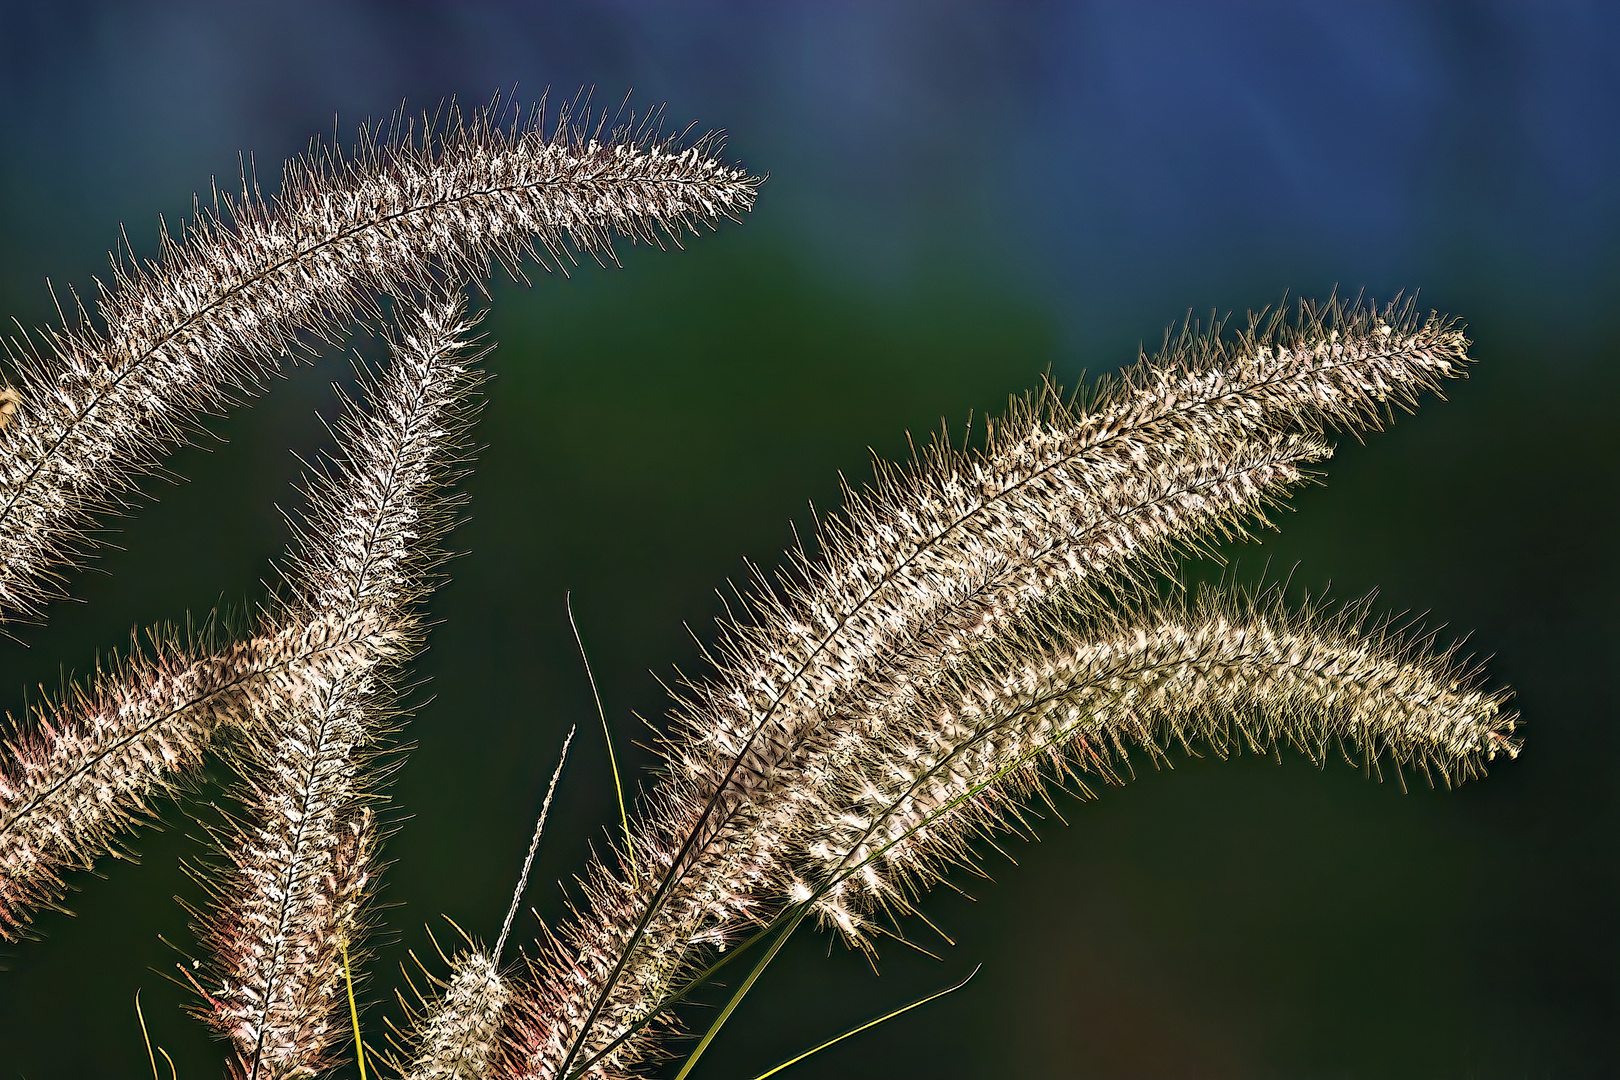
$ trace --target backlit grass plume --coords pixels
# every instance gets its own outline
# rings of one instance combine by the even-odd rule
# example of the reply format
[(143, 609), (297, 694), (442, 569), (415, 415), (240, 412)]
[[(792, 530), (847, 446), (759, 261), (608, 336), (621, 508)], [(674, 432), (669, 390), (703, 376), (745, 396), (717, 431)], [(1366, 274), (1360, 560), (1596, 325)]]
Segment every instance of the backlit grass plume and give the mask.
[(0, 619), (38, 619), (63, 567), (84, 551), (95, 519), (132, 499), (136, 482), (193, 429), (198, 415), (222, 411), (242, 395), (257, 393), (267, 375), (308, 341), (341, 341), (358, 317), (374, 317), (380, 295), (417, 290), (434, 273), (455, 280), (481, 280), (495, 259), (515, 269), (526, 260), (566, 267), (572, 250), (610, 260), (614, 235), (651, 243), (679, 242), (681, 234), (748, 211), (759, 181), (718, 160), (714, 135), (684, 145), (647, 128), (607, 132), (561, 111), (548, 135), (542, 110), (502, 127), (494, 106), (401, 136), (366, 135), (351, 158), (321, 150), (289, 164), (279, 194), (267, 200), (245, 182), (242, 193), (197, 210), (181, 237), (164, 236), (161, 255), (148, 265), (119, 262), (96, 304), (102, 322), (46, 331), (42, 355), (23, 342), (12, 349), (22, 377), (12, 390), (0, 436)]
[(1255, 602), (1214, 592), (1192, 607), (1157, 601), (1098, 618), (1059, 601), (1011, 633), (996, 636), (886, 713), (823, 747), (803, 771), (821, 782), (797, 791), (795, 811), (779, 822), (780, 850), (772, 883), (778, 906), (801, 902), (856, 943), (870, 947), (869, 915), (878, 908), (903, 910), (950, 865), (974, 863), (973, 840), (1019, 824), (1018, 807), (1045, 779), (1090, 774), (1110, 783), (1126, 772), (1131, 749), (1154, 759), (1173, 746), (1206, 748), (1223, 757), (1246, 747), (1261, 754), (1287, 744), (1320, 764), (1337, 750), (1369, 770), (1407, 766), (1447, 785), (1471, 777), (1498, 754), (1518, 753), (1503, 693), (1480, 690), (1474, 673), (1444, 654), (1432, 655), (1381, 625), (1363, 626), (1362, 604), (1329, 615), (1287, 611), (1274, 597)]
[[(233, 1075), (248, 1079), (314, 1074), (330, 1063), (332, 1043), (348, 1030), (341, 1010), (344, 952), (352, 959), (369, 923), (363, 904), (373, 890), (378, 840), (376, 757), (393, 720), (401, 653), (391, 664), (342, 670), (292, 686), (265, 724), (251, 729), (235, 750), (243, 780), (243, 812), (219, 832), (230, 864), (209, 882), (214, 901), (200, 928), (212, 954), (204, 1015), (234, 1046)], [(407, 636), (409, 651), (420, 641), (415, 618), (439, 555), (435, 542), (447, 526), (453, 502), (444, 496), (460, 456), (476, 374), (464, 301), (454, 293), (414, 302), (390, 338), (390, 367), (367, 385), (368, 412), (352, 406), (337, 428), (345, 453), (331, 469), (311, 482), (311, 511), (275, 619), (292, 621), (369, 613)]]
[(134, 650), (84, 687), (73, 689), (13, 725), (5, 759), (0, 761), (0, 937), (15, 941), (38, 908), (61, 898), (66, 870), (91, 868), (96, 859), (116, 849), (120, 836), (149, 811), (155, 796), (171, 794), (198, 770), (221, 728), (254, 729), (299, 686), (325, 682), (399, 656), (406, 644), (400, 631), (366, 611), (300, 620), (239, 643), (213, 648), (189, 646), (159, 632), (149, 655)]
[[(707, 649), (711, 670), (680, 683), (662, 744), (663, 766), (578, 880), (567, 915), (519, 953), (507, 949), (562, 764), (557, 765), (509, 914), (490, 948), (469, 932), (394, 1026), (393, 1050), (359, 1057), (413, 1080), (562, 1080), (645, 1076), (678, 1054), (682, 1080), (797, 928), (818, 923), (869, 952), (955, 864), (975, 862), (977, 841), (1021, 826), (1021, 807), (1057, 784), (1108, 785), (1177, 745), (1218, 755), (1291, 746), (1318, 763), (1339, 751), (1370, 771), (1411, 769), (1449, 785), (1519, 750), (1505, 692), (1484, 689), (1477, 670), (1353, 606), (1331, 613), (1215, 588), (1188, 602), (1165, 585), (1182, 560), (1268, 524), (1265, 514), (1331, 456), (1334, 434), (1361, 436), (1468, 370), (1468, 343), (1458, 323), (1412, 306), (1330, 303), (1170, 338), (1161, 352), (1067, 400), (1052, 387), (1016, 402), (968, 449), (938, 438), (907, 465), (886, 465), (775, 572), (754, 571)], [(426, 637), (424, 618), (466, 463), (483, 349), (463, 294), (499, 263), (563, 267), (576, 253), (611, 260), (613, 236), (659, 244), (750, 210), (760, 180), (719, 160), (717, 135), (682, 143), (650, 130), (581, 125), (565, 111), (548, 134), (538, 114), (508, 126), (451, 111), (444, 121), (295, 162), (271, 200), (250, 189), (203, 212), (149, 264), (120, 267), (83, 323), (13, 347), (22, 378), (0, 388), (0, 620), (36, 620), (103, 515), (135, 499), (137, 483), (207, 415), (259, 390), (287, 356), (365, 325), (384, 329), (389, 357), (343, 403), (334, 460), (311, 477), (282, 580), (247, 636), (163, 633), (13, 721), (0, 755), (0, 937), (15, 941), (139, 824), (197, 783), (210, 760), (231, 774), (230, 800), (206, 828), (210, 850), (196, 868), (208, 898), (194, 914), (202, 954), (183, 968), (238, 1080), (320, 1077), (366, 1043), (354, 990), (376, 982), (366, 971), (405, 678)], [(732, 997), (712, 1015), (683, 1007), (724, 982)], [(686, 1021), (708, 1015), (699, 1041), (677, 1042)]]
[[(646, 126), (608, 130), (561, 109), (548, 135), (543, 108), (502, 128), (497, 105), (465, 117), (452, 107), (446, 122), (395, 136), (362, 131), (360, 148), (346, 160), (330, 148), (289, 164), (281, 193), (265, 200), (252, 188), (197, 215), (181, 240), (167, 241), (157, 262), (119, 269), (99, 304), (105, 325), (47, 331), (44, 354), (14, 346), (23, 379), (0, 391), (0, 621), (36, 617), (98, 516), (134, 496), (133, 484), (190, 432), (200, 414), (222, 410), (309, 340), (338, 340), (361, 317), (378, 318), (381, 294), (488, 274), (490, 260), (567, 265), (569, 245), (597, 259), (611, 259), (613, 234), (656, 243), (748, 210), (759, 181), (717, 159), (718, 134), (684, 145)], [(196, 770), (223, 719), (264, 715), (267, 678), (328, 677), (313, 670), (330, 661), (359, 667), (399, 651), (398, 628), (323, 615), (313, 624), (291, 615), (259, 639), (218, 650), (158, 633), (150, 659), (135, 654), (15, 727), (0, 762), (0, 938), (15, 938), (37, 908), (61, 896), (61, 870), (90, 867), (140, 815), (153, 792), (170, 790)]]
[[(857, 760), (876, 724), (901, 716), (890, 735), (910, 746), (917, 696), (994, 643), (1049, 618), (1054, 604), (1074, 616), (1105, 617), (1177, 554), (1240, 532), (1330, 452), (1324, 429), (1365, 430), (1466, 369), (1466, 340), (1452, 321), (1403, 306), (1347, 308), (1334, 303), (1321, 311), (1304, 304), (1295, 323), (1273, 315), (1232, 338), (1189, 333), (1071, 406), (1052, 393), (1015, 405), (972, 453), (938, 441), (908, 468), (882, 466), (871, 489), (847, 493), (844, 515), (821, 524), (815, 554), (797, 552), (778, 581), (759, 578), (743, 593), (739, 617), (723, 626), (715, 676), (690, 685), (665, 751), (670, 771), (649, 793), (640, 829), (629, 839), (634, 866), (655, 871), (632, 876), (606, 861), (587, 876), (587, 906), (547, 952), (518, 1042), (530, 1076), (568, 1075), (587, 1062), (607, 1076), (630, 1070), (668, 1017), (646, 1024), (721, 945), (782, 915), (786, 900), (808, 904), (858, 937), (858, 915), (836, 908), (843, 894), (804, 884), (816, 868), (785, 861), (788, 841), (874, 814), (825, 788), (866, 790), (867, 778), (841, 777), (834, 763)], [(953, 779), (974, 788), (988, 776), (970, 771)], [(1376, 748), (1389, 741), (1362, 730), (1353, 736)]]

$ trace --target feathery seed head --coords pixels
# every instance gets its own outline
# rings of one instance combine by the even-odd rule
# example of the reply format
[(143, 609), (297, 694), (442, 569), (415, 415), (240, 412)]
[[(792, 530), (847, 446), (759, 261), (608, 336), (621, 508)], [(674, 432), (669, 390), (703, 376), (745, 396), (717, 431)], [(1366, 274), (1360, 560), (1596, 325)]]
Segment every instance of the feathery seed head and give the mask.
[[(665, 753), (672, 770), (651, 797), (633, 846), (636, 865), (661, 868), (638, 888), (601, 863), (587, 877), (587, 907), (546, 954), (517, 1030), (525, 1076), (545, 1077), (592, 1059), (601, 1075), (629, 1075), (659, 1025), (620, 1039), (673, 991), (701, 951), (780, 911), (782, 899), (825, 885), (824, 858), (844, 859), (843, 831), (888, 828), (901, 819), (871, 812), (904, 779), (956, 759), (940, 755), (973, 728), (964, 713), (890, 726), (930, 686), (1055, 602), (1098, 615), (1172, 565), (1174, 556), (1241, 532), (1330, 452), (1323, 430), (1364, 431), (1466, 367), (1466, 340), (1449, 319), (1419, 319), (1411, 305), (1347, 307), (1334, 302), (1321, 309), (1302, 303), (1297, 319), (1258, 318), (1233, 338), (1185, 331), (1150, 358), (1070, 405), (1051, 392), (1017, 403), (972, 453), (938, 440), (910, 467), (879, 466), (870, 490), (847, 490), (844, 513), (819, 525), (816, 556), (798, 550), (778, 580), (756, 573), (735, 617), (723, 623), (715, 676), (687, 687)], [(949, 809), (958, 788), (984, 778), (949, 766), (907, 797), (911, 808)], [(857, 935), (865, 909), (832, 898), (820, 910)], [(799, 841), (815, 855), (794, 868), (782, 859), (786, 844)], [(880, 866), (866, 859), (859, 872), (875, 892), (886, 889)], [(852, 773), (877, 744), (889, 755)], [(802, 837), (805, 821), (819, 822), (827, 836)]]
[(362, 906), (371, 889), (378, 840), (375, 819), (362, 773), (380, 717), (377, 680), (366, 675), (339, 678), (326, 687), (307, 689), (288, 704), (269, 734), (252, 741), (246, 752), (253, 770), (245, 770), (245, 816), (220, 830), (220, 847), (229, 860), (224, 872), (206, 877), (215, 910), (200, 920), (199, 933), (212, 956), (202, 1017), (233, 1044), (233, 1075), (243, 1078), (313, 1075), (326, 1067), (347, 1029), (341, 1010), (344, 946), (357, 964), (355, 945), (366, 930)]
[(872, 490), (848, 493), (844, 515), (820, 525), (818, 560), (796, 552), (791, 576), (773, 584), (761, 579), (745, 602), (749, 623), (724, 628), (719, 678), (692, 690), (675, 759), (710, 784), (733, 771), (733, 756), (742, 746), (765, 738), (793, 743), (796, 730), (832, 709), (860, 709), (860, 694), (880, 701), (892, 688), (871, 683), (910, 677), (902, 657), (951, 652), (1055, 590), (1078, 587), (1097, 595), (1167, 567), (1171, 554), (1234, 535), (1331, 451), (1316, 433), (1326, 424), (1354, 430), (1378, 425), (1389, 403), (1406, 404), (1466, 363), (1466, 341), (1447, 319), (1417, 320), (1410, 307), (1349, 310), (1335, 304), (1320, 314), (1306, 304), (1292, 326), (1278, 317), (1256, 322), (1234, 341), (1189, 332), (1119, 379), (1105, 381), (1077, 407), (1049, 395), (1016, 405), (974, 454), (937, 441), (910, 470), (881, 466)]
[[(1052, 773), (1116, 780), (1130, 753), (1201, 740), (1220, 753), (1290, 743), (1320, 761), (1332, 743), (1453, 781), (1518, 748), (1502, 695), (1478, 690), (1474, 674), (1347, 614), (1289, 614), (1274, 602), (1183, 607), (1141, 597), (1177, 556), (1241, 534), (1331, 451), (1323, 433), (1374, 429), (1469, 364), (1462, 331), (1437, 315), (1336, 303), (1257, 318), (1231, 337), (1185, 329), (1157, 355), (1069, 404), (1052, 392), (1016, 404), (974, 452), (937, 442), (908, 467), (884, 466), (776, 580), (759, 574), (722, 635), (714, 677), (687, 687), (665, 749), (670, 766), (617, 855), (591, 865), (576, 918), (543, 946), (526, 987), (507, 983), (495, 949), (458, 955), (442, 996), (416, 1019), (411, 1076), (629, 1077), (676, 1022), (664, 1011), (703, 955), (797, 907), (869, 949), (874, 911), (905, 907), (952, 863), (973, 861), (973, 838), (1020, 823), (1017, 803)], [(388, 371), (363, 378), (367, 410), (349, 404), (337, 428), (344, 454), (309, 483), (310, 509), (259, 637), (221, 651), (162, 645), (43, 710), (0, 759), (0, 937), (11, 937), (162, 794), (196, 768), (218, 730), (235, 731), (243, 812), (217, 832), (227, 865), (207, 882), (215, 903), (200, 922), (212, 955), (200, 1011), (232, 1045), (234, 1074), (247, 1080), (314, 1075), (333, 1065), (344, 1031), (338, 999), (377, 873), (379, 768), (403, 663), (422, 646), (419, 606), (433, 584), (475, 384), (474, 319), (442, 282), (480, 281), (497, 259), (519, 277), (524, 259), (564, 271), (577, 253), (612, 262), (612, 237), (663, 244), (749, 210), (760, 181), (719, 161), (717, 136), (684, 147), (644, 126), (607, 133), (562, 114), (548, 137), (539, 114), (500, 128), (491, 109), (385, 139), (366, 133), (351, 159), (320, 152), (291, 165), (273, 201), (247, 190), (196, 219), (148, 265), (119, 265), (96, 305), (103, 324), (47, 332), (48, 360), (19, 345), (20, 387), (0, 387), (0, 620), (38, 617), (60, 571), (91, 545), (88, 530), (209, 413), (251, 393), (306, 341), (336, 341), (356, 319), (380, 320), (382, 295), (425, 294), (397, 310)]]
[(467, 950), (456, 956), (449, 980), (442, 983), (444, 993), (417, 1014), (410, 1039), (415, 1050), (409, 1064), (400, 1070), (407, 1080), (484, 1080), (498, 1061), (501, 1052), (500, 1027), (512, 992), (492, 955), (480, 950)]
[(390, 368), (367, 384), (368, 411), (351, 405), (338, 430), (344, 451), (340, 460), (309, 482), (310, 511), (278, 610), (278, 618), (373, 617), (407, 642), (393, 662), (290, 685), (269, 719), (238, 747), (245, 813), (223, 831), (230, 864), (210, 880), (214, 908), (199, 923), (213, 957), (202, 1016), (233, 1045), (235, 1073), (246, 1080), (316, 1074), (329, 1066), (346, 1029), (341, 1017), (342, 953), (363, 937), (378, 840), (373, 806), (380, 801), (374, 762), (394, 714), (395, 683), (401, 664), (420, 645), (417, 605), (427, 591), (452, 502), (446, 495), (472, 414), (468, 401), (478, 381), (469, 366), (476, 358), (463, 296), (439, 291), (399, 309)]
[(1163, 602), (1102, 618), (1060, 603), (1023, 627), (986, 644), (866, 730), (864, 744), (842, 756), (782, 830), (784, 840), (771, 887), (783, 906), (809, 891), (818, 916), (864, 947), (873, 909), (906, 906), (953, 863), (973, 861), (971, 839), (1017, 825), (1015, 806), (1041, 785), (1044, 771), (1089, 772), (1115, 783), (1132, 747), (1158, 757), (1173, 745), (1207, 744), (1223, 757), (1246, 746), (1263, 753), (1286, 742), (1320, 763), (1334, 746), (1351, 747), (1369, 771), (1386, 761), (1450, 783), (1475, 775), (1499, 753), (1516, 756), (1515, 717), (1505, 709), (1505, 693), (1480, 690), (1476, 672), (1454, 662), (1452, 651), (1430, 656), (1380, 624), (1364, 625), (1364, 605), (1353, 605), (1336, 615), (1288, 612), (1274, 599), (1238, 603), (1209, 597), (1191, 609)]
[(388, 337), (392, 367), (385, 375), (363, 377), (370, 408), (363, 410), (349, 400), (335, 430), (348, 452), (308, 486), (309, 511), (296, 527), (301, 543), (285, 574), (291, 595), (283, 602), (292, 610), (315, 612), (374, 609), (391, 619), (403, 618), (431, 588), (433, 571), (442, 558), (435, 541), (448, 527), (459, 501), (445, 495), (460, 473), (465, 432), (478, 414), (471, 401), (483, 379), (477, 368), (486, 353), (473, 335), (480, 316), (469, 316), (462, 295), (437, 291), (407, 310), (402, 308)]
[(0, 759), (0, 938), (15, 940), (38, 907), (55, 903), (65, 891), (64, 872), (88, 868), (149, 812), (153, 800), (184, 786), (201, 764), (220, 729), (256, 730), (280, 703), (304, 689), (402, 657), (407, 641), (368, 612), (350, 616), (324, 615), (221, 648), (199, 651), (168, 634), (154, 633), (150, 656), (136, 650), (88, 683), (38, 707), (28, 722), (14, 721)]
[(11, 351), (23, 377), (17, 391), (30, 404), (0, 427), (0, 619), (36, 618), (56, 586), (53, 568), (75, 561), (87, 547), (95, 517), (122, 509), (138, 480), (193, 429), (198, 415), (222, 411), (257, 388), (306, 339), (339, 340), (356, 318), (380, 319), (378, 297), (414, 291), (434, 280), (481, 280), (496, 259), (517, 274), (524, 259), (564, 268), (573, 249), (610, 262), (615, 234), (635, 242), (678, 243), (683, 234), (748, 212), (760, 181), (718, 159), (721, 137), (713, 134), (684, 146), (644, 125), (608, 132), (561, 111), (549, 136), (540, 110), (501, 128), (496, 105), (465, 117), (452, 108), (446, 122), (385, 139), (367, 131), (348, 160), (329, 150), (289, 164), (280, 194), (267, 201), (248, 187), (212, 212), (199, 208), (181, 240), (165, 236), (158, 260), (139, 266), (118, 264), (97, 305), (104, 325), (48, 331), (48, 359), (19, 342)]

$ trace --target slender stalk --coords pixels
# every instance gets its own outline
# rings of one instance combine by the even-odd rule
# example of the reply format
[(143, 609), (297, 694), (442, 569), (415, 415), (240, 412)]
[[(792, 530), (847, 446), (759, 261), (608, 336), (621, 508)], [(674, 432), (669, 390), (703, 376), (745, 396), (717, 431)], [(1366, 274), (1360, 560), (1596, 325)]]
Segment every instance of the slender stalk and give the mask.
[(571, 628), (592, 692), (602, 729), (614, 785), (620, 819), (627, 868), (633, 882), (636, 877), (630, 827), (623, 785), (615, 751), (613, 736), (606, 716), (601, 697), (571, 605), (571, 592), (565, 598), (565, 604)]
[(800, 908), (790, 913), (768, 948), (718, 1013), (684, 1062), (675, 1080), (685, 1080), (734, 1012), (804, 919), (808, 909)]
[(409, 1080), (483, 1080), (500, 1056), (499, 1033), (512, 990), (501, 970), (501, 958), (528, 880), (575, 731), (572, 727), (566, 736), (547, 789), (509, 908), (494, 948), (486, 951), (475, 944), (454, 959), (448, 981), (430, 977), (430, 981), (444, 990), (415, 1009), (398, 1071)]
[(343, 964), (344, 981), (352, 1028), (356, 1062), (360, 1080), (366, 1080), (365, 1056), (358, 1011), (353, 985), (353, 978), (346, 943), (339, 943)]
[(759, 1075), (755, 1080), (766, 1080), (805, 1060), (846, 1040), (962, 989), (981, 971), (982, 964), (960, 981), (847, 1031), (804, 1052)]

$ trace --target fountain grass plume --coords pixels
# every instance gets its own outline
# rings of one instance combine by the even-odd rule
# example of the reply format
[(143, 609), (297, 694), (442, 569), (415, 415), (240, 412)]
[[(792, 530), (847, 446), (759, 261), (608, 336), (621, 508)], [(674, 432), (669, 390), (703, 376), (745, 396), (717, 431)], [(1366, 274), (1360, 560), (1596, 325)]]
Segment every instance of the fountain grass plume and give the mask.
[(211, 959), (201, 984), (203, 1018), (233, 1045), (232, 1074), (246, 1080), (318, 1073), (331, 1064), (335, 1045), (346, 1032), (339, 989), (370, 923), (365, 904), (376, 886), (380, 757), (388, 748), (403, 663), (421, 647), (420, 609), (442, 556), (436, 543), (448, 527), (456, 501), (447, 494), (464, 459), (464, 434), (473, 417), (479, 352), (461, 294), (439, 293), (401, 304), (386, 371), (363, 382), (368, 409), (349, 402), (337, 429), (343, 456), (309, 481), (310, 510), (272, 617), (289, 621), (370, 613), (408, 642), (389, 663), (339, 671), (329, 678), (300, 680), (277, 702), (267, 723), (250, 730), (234, 749), (243, 807), (217, 830), (227, 866), (202, 875), (211, 896), (210, 909), (197, 920)]
[[(527, 114), (496, 102), (465, 116), (453, 106), (439, 119), (365, 130), (350, 156), (324, 146), (288, 164), (281, 192), (267, 199), (252, 185), (204, 210), (148, 264), (120, 263), (100, 294), (101, 324), (46, 331), (44, 351), (23, 340), (11, 349), (22, 380), (0, 390), (0, 621), (37, 619), (64, 582), (64, 570), (90, 545), (93, 523), (134, 497), (134, 484), (195, 429), (196, 421), (257, 390), (287, 357), (341, 338), (356, 319), (383, 320), (382, 295), (443, 288), (435, 280), (480, 280), (497, 259), (518, 273), (524, 259), (565, 270), (575, 252), (612, 261), (614, 236), (660, 245), (748, 210), (760, 180), (720, 161), (718, 132), (693, 140), (662, 135), (654, 118), (614, 128), (566, 106), (548, 120), (543, 102)], [(153, 797), (185, 787), (227, 722), (265, 716), (271, 681), (328, 680), (332, 664), (356, 670), (402, 653), (398, 632), (367, 615), (307, 617), (288, 607), (248, 641), (225, 645), (156, 630), (149, 657), (135, 650), (12, 725), (0, 762), (0, 936), (17, 938), (38, 908), (61, 900), (64, 872), (92, 866), (145, 816)]]
[(1016, 401), (973, 450), (937, 438), (909, 467), (878, 465), (871, 488), (847, 491), (843, 511), (819, 524), (813, 548), (793, 551), (781, 576), (756, 574), (720, 626), (713, 675), (686, 682), (663, 753), (668, 764), (624, 850), (603, 859), (587, 876), (586, 903), (545, 953), (518, 1045), (529, 1077), (569, 1076), (586, 1059), (616, 1076), (639, 1060), (636, 1044), (656, 1041), (656, 1025), (641, 1026), (721, 947), (776, 917), (782, 905), (765, 885), (782, 872), (781, 844), (830, 743), (845, 740), (949, 672), (983, 643), (1015, 631), (1054, 602), (1101, 617), (1210, 541), (1239, 537), (1331, 451), (1327, 431), (1370, 431), (1468, 367), (1467, 339), (1454, 321), (1403, 304), (1330, 304), (1258, 316), (1236, 335), (1186, 328), (1157, 355), (1069, 400), (1053, 389)]
[(97, 519), (128, 507), (141, 478), (197, 430), (197, 420), (255, 394), (290, 356), (342, 340), (357, 319), (381, 323), (379, 297), (414, 293), (433, 280), (482, 281), (496, 261), (520, 275), (524, 262), (565, 270), (577, 253), (611, 262), (614, 237), (661, 245), (748, 212), (760, 180), (718, 159), (722, 138), (714, 133), (689, 142), (664, 136), (650, 123), (612, 129), (563, 107), (548, 132), (545, 108), (506, 114), (499, 99), (486, 109), (366, 130), (351, 156), (323, 146), (288, 164), (279, 193), (267, 199), (247, 177), (237, 195), (216, 195), (212, 209), (197, 206), (181, 236), (163, 233), (160, 255), (151, 262), (117, 259), (109, 282), (97, 283), (96, 322), (80, 306), (78, 322), (11, 345), (11, 358), (21, 377), (6, 399), (6, 422), (0, 425), (0, 620), (38, 620), (48, 599), (62, 592), (62, 573), (91, 549)]
[(23, 935), (36, 912), (61, 901), (69, 871), (90, 869), (100, 857), (117, 851), (121, 840), (152, 814), (156, 802), (184, 791), (197, 775), (221, 731), (258, 729), (295, 686), (326, 681), (397, 658), (409, 648), (405, 636), (368, 611), (343, 615), (327, 614), (274, 627), (246, 640), (220, 645), (213, 626), (188, 638), (165, 628), (153, 631), (147, 650), (133, 643), (126, 657), (114, 658), (86, 684), (73, 686), (11, 723), (0, 760), (0, 938), (15, 941)]
[(1101, 617), (1062, 600), (987, 642), (883, 713), (829, 741), (801, 772), (817, 779), (796, 789), (792, 812), (777, 819), (780, 849), (770, 887), (780, 908), (800, 902), (858, 946), (872, 948), (873, 912), (902, 913), (952, 865), (976, 865), (975, 843), (1024, 826), (1018, 809), (1050, 781), (1094, 779), (1110, 785), (1130, 774), (1132, 752), (1157, 763), (1173, 748), (1219, 756), (1292, 748), (1320, 766), (1336, 752), (1370, 773), (1408, 769), (1448, 786), (1478, 775), (1499, 754), (1511, 759), (1520, 750), (1505, 692), (1482, 689), (1479, 668), (1457, 659), (1455, 646), (1435, 653), (1426, 635), (1396, 633), (1388, 622), (1368, 618), (1366, 601), (1331, 611), (1286, 608), (1274, 591), (1255, 596), (1210, 588), (1192, 605), (1177, 596), (1130, 605)]

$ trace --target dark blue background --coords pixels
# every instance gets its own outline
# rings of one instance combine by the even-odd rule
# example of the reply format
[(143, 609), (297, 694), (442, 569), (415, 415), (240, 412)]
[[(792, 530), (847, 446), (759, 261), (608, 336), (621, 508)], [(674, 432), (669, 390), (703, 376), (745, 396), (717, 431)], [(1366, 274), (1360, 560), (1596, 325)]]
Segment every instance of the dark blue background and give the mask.
[[(748, 1077), (833, 1033), (986, 965), (970, 988), (799, 1067), (797, 1075), (983, 1077), (1603, 1076), (1615, 1072), (1615, 934), (1616, 408), (1620, 403), (1612, 309), (1620, 276), (1620, 7), (1599, 4), (419, 3), (85, 4), (0, 4), (0, 306), (31, 328), (54, 318), (44, 278), (88, 292), (123, 221), (138, 253), (154, 252), (158, 214), (177, 223), (213, 176), (234, 187), (246, 151), (266, 186), (310, 138), (408, 109), (593, 86), (599, 107), (668, 105), (668, 126), (725, 127), (731, 155), (771, 177), (750, 220), (674, 252), (627, 251), (624, 268), (497, 286), (484, 449), (428, 658), (410, 757), (392, 791), (405, 819), (395, 841), (367, 1030), (379, 1041), (399, 966), (442, 911), (479, 936), (493, 936), (562, 730), (586, 724), (531, 895), (543, 916), (560, 918), (564, 879), (614, 815), (604, 757), (562, 607), (570, 587), (620, 741), (645, 740), (672, 662), (692, 670), (718, 605), (712, 591), (750, 557), (771, 565), (815, 504), (835, 504), (837, 471), (865, 475), (866, 447), (900, 457), (905, 433), (995, 409), (1050, 368), (1067, 382), (1126, 363), (1187, 311), (1244, 311), (1294, 296), (1422, 289), (1421, 302), (1467, 320), (1480, 362), (1474, 378), (1362, 446), (1351, 440), (1261, 547), (1238, 548), (1240, 577), (1293, 572), (1294, 588), (1363, 594), (1470, 637), (1525, 713), (1525, 757), (1456, 793), (1372, 783), (1341, 764), (1187, 761), (1063, 810), (984, 881), (958, 875), (977, 903), (940, 889), (927, 911), (959, 943), (938, 962), (892, 945), (876, 977), (861, 958), (809, 935), (779, 962), (718, 1043), (701, 1074)], [(151, 484), (154, 497), (45, 627), (0, 646), (6, 707), (124, 643), (130, 628), (254, 601), (287, 534), (274, 505), (295, 506), (293, 451), (317, 451), (345, 364), (331, 357), (214, 428), (228, 440), (174, 459), (185, 485)], [(219, 1059), (162, 975), (189, 939), (175, 894), (198, 895), (177, 865), (198, 854), (197, 827), (171, 808), (168, 830), (139, 838), (144, 865), (112, 864), (0, 972), (0, 1073), (7, 1077), (140, 1076), (147, 1069), (132, 994), (187, 1079), (214, 1074)]]

